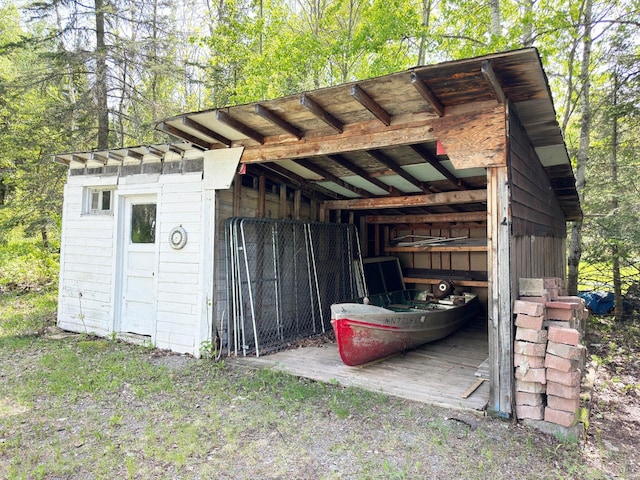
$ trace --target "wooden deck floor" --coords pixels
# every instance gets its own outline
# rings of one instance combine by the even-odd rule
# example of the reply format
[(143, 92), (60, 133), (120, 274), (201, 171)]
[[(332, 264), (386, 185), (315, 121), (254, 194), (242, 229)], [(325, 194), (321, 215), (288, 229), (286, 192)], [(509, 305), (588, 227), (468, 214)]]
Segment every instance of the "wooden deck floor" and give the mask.
[(297, 376), (309, 378), (317, 381), (338, 383), (343, 386), (354, 386), (407, 399), (450, 408), (469, 410), (484, 410), (489, 400), (489, 384), (487, 380), (465, 399), (461, 397), (481, 378), (475, 374), (488, 356), (488, 344), (486, 319), (467, 326), (449, 337), (397, 356), (362, 367), (349, 367), (342, 363), (335, 343), (329, 343), (319, 347), (307, 347), (283, 351), (259, 357), (243, 357), (235, 361), (257, 367), (269, 367), (281, 370)]

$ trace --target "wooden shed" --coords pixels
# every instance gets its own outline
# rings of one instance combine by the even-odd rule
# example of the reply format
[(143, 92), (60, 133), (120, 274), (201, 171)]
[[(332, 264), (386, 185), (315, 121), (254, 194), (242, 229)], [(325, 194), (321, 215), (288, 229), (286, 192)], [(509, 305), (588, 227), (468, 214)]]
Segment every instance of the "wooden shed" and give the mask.
[[(582, 218), (575, 181), (539, 55), (533, 48), (414, 68), (386, 76), (255, 103), (179, 115), (159, 122), (157, 128), (185, 142), (174, 146), (158, 146), (58, 155), (57, 160), (69, 166), (63, 221), (59, 324), (70, 330), (147, 336), (153, 345), (199, 355), (202, 346), (221, 342), (221, 348), (246, 350), (247, 340), (238, 336), (236, 315), (246, 315), (256, 332), (260, 329), (258, 313), (244, 311), (242, 305), (260, 302), (262, 310), (274, 311), (276, 337), (304, 316), (313, 316), (314, 333), (322, 322), (323, 305), (359, 286), (350, 269), (352, 258), (398, 259), (405, 286), (430, 288), (441, 279), (453, 279), (456, 286), (478, 294), (486, 309), (489, 362), (489, 410), (505, 417), (513, 413), (513, 306), (519, 277), (566, 277), (566, 222)], [(439, 237), (447, 240), (435, 245), (405, 245), (397, 239)], [(141, 228), (142, 243), (130, 243), (135, 228)], [(301, 308), (317, 304), (317, 314)], [(138, 313), (149, 318), (135, 323)], [(262, 275), (257, 281), (249, 271)]]

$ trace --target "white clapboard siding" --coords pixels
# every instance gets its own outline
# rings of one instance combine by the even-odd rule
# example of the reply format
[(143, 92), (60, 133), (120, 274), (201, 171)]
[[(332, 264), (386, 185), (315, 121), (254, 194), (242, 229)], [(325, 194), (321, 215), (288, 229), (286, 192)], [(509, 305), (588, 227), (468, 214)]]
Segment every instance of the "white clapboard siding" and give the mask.
[(113, 215), (99, 215), (83, 214), (84, 188), (100, 185), (114, 186), (115, 177), (101, 178), (81, 177), (69, 177), (65, 190), (64, 201), (59, 293), (58, 324), (61, 328), (81, 333), (93, 333), (99, 335), (110, 334), (112, 321), (112, 289), (115, 237), (114, 219)]
[[(159, 179), (163, 183), (159, 203), (159, 265), (157, 281), (158, 300), (157, 305), (157, 319), (155, 339), (156, 346), (183, 353), (199, 354), (199, 346), (201, 339), (197, 338), (200, 319), (200, 303), (203, 295), (201, 270), (202, 254), (201, 236), (203, 219), (203, 195), (201, 174), (167, 175)], [(182, 249), (176, 250), (169, 245), (168, 239), (171, 228), (181, 225), (187, 233), (187, 243)]]
[[(146, 175), (130, 175), (119, 178), (81, 175), (69, 178), (65, 187), (58, 322), (61, 327), (73, 331), (109, 335), (119, 323), (120, 307), (113, 294), (119, 291), (122, 273), (118, 271), (116, 253), (122, 240), (118, 231), (118, 206), (123, 196), (150, 193), (157, 195), (157, 243), (158, 261), (156, 270), (154, 291), (149, 293), (156, 296), (156, 323), (150, 340), (158, 347), (198, 356), (200, 343), (210, 337), (211, 332), (201, 326), (208, 321), (202, 318), (207, 312), (206, 304), (210, 295), (204, 292), (203, 268), (204, 230), (209, 229), (213, 219), (203, 219), (205, 195), (201, 172), (182, 174)], [(95, 187), (111, 187), (115, 190), (114, 211), (108, 214), (88, 214), (83, 212), (84, 189)], [(172, 249), (169, 243), (169, 234), (175, 226), (181, 226), (187, 231), (187, 244), (181, 249)]]

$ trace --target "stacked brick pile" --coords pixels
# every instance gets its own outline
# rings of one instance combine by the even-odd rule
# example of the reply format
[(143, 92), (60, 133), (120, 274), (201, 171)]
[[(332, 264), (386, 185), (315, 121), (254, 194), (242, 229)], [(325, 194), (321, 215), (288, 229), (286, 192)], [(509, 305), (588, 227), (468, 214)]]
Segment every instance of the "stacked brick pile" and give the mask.
[(577, 419), (576, 414), (580, 407), (580, 385), (585, 353), (585, 348), (580, 343), (585, 326), (586, 312), (583, 301), (577, 297), (563, 295), (563, 290), (560, 279), (520, 279), (520, 296), (514, 306), (516, 331), (514, 350), (514, 360), (516, 383), (516, 416), (521, 419), (541, 420), (567, 427), (574, 425)]

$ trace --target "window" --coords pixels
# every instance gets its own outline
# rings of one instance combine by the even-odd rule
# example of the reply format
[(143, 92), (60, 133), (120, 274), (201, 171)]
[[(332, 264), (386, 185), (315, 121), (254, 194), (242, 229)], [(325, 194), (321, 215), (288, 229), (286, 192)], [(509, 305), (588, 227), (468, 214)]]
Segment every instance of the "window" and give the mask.
[(109, 189), (88, 189), (88, 199), (86, 212), (92, 214), (108, 214), (112, 213), (113, 205), (113, 190)]
[(131, 243), (155, 243), (156, 217), (156, 204), (135, 204), (131, 206)]

